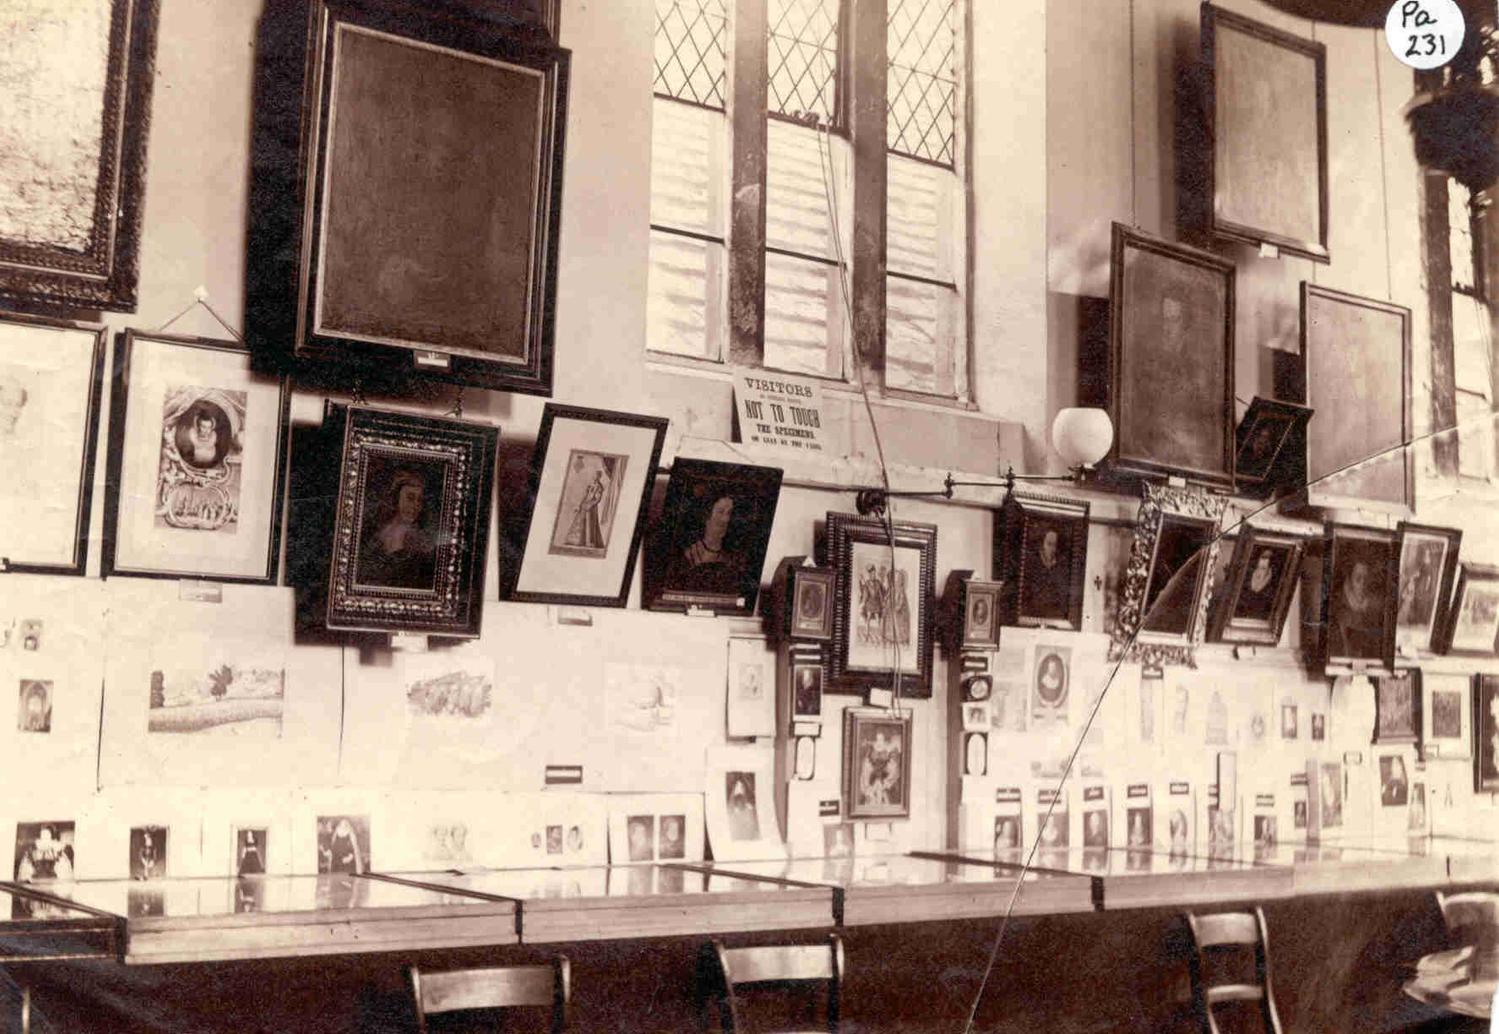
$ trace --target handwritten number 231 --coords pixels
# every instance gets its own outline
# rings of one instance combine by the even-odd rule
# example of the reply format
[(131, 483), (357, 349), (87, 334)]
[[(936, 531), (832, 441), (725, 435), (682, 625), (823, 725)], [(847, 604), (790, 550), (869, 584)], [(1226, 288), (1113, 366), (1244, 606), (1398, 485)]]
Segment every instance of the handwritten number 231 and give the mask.
[(1445, 37), (1438, 35), (1427, 33), (1425, 34), (1412, 34), (1409, 38), (1408, 46), (1404, 56), (1409, 57), (1431, 56), (1439, 54), (1445, 54)]

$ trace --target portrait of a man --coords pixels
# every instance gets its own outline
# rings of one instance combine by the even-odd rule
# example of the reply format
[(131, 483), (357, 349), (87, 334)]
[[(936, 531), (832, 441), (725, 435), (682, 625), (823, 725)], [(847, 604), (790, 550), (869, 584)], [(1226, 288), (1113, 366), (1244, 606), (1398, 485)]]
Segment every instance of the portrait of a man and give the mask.
[(1344, 536), (1334, 538), (1331, 551), (1331, 591), (1327, 603), (1327, 653), (1330, 658), (1378, 660), (1384, 658), (1392, 631), (1387, 624), (1387, 573), (1392, 548), (1390, 544), (1376, 540)]
[(1084, 813), (1083, 843), (1085, 848), (1096, 849), (1109, 848), (1109, 817), (1107, 811), (1100, 809), (1091, 809)]
[(1072, 607), (1073, 567), (1072, 553), (1073, 531), (1071, 522), (1042, 516), (1030, 515), (1026, 517), (1020, 581), (1020, 614), (1026, 618), (1066, 623), (1070, 619)]
[(655, 817), (650, 815), (628, 816), (627, 821), (627, 847), (629, 860), (633, 862), (652, 861), (655, 857)]
[(358, 554), (356, 583), (377, 588), (433, 591), (438, 541), (436, 517), (441, 505), (442, 470), (439, 464), (412, 462), (397, 457), (375, 455), (370, 457), (364, 495), (364, 519)]
[(993, 848), (996, 854), (1020, 850), (1021, 845), (1020, 818), (1016, 816), (1000, 816), (995, 819), (994, 826), (994, 841)]
[(794, 635), (822, 639), (830, 637), (832, 630), (832, 609), (830, 604), (832, 571), (797, 570), (792, 576), (794, 593), (793, 622)]
[(660, 815), (659, 824), (659, 843), (658, 856), (662, 859), (683, 859), (685, 855), (685, 815)]
[(1291, 414), (1267, 411), (1256, 416), (1237, 453), (1235, 465), (1236, 476), (1260, 480), (1268, 479), (1285, 438), (1295, 419)]
[(20, 710), (18, 720), (18, 731), (30, 733), (49, 733), (51, 728), (53, 682), (49, 680), (29, 679), (21, 679), (19, 693)]
[(1379, 763), (1381, 790), (1381, 804), (1385, 807), (1406, 807), (1409, 802), (1409, 786), (1404, 758), (1398, 755), (1380, 756)]
[(1066, 721), (1068, 714), (1068, 706), (1070, 674), (1068, 666), (1071, 651), (1066, 648), (1037, 646), (1032, 692), (1032, 717), (1045, 721)]
[(758, 840), (761, 835), (757, 808), (756, 787), (756, 776), (754, 772), (730, 771), (725, 774), (726, 784), (726, 804), (730, 839), (738, 841)]
[(795, 665), (794, 670), (794, 714), (798, 717), (809, 717), (821, 715), (822, 689), (822, 668), (817, 665)]

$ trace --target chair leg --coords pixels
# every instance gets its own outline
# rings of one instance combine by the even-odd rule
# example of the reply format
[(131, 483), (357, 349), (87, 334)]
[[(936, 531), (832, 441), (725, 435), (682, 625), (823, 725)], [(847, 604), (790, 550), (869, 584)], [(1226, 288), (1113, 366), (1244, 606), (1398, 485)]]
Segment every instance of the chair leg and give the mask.
[(20, 1034), (30, 1034), (30, 988), (23, 985), (22, 990)]

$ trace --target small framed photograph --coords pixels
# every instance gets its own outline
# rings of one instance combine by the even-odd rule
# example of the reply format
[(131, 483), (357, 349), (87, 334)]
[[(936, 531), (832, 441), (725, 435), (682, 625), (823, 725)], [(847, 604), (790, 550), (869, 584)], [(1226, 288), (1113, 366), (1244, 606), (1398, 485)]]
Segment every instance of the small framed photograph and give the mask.
[(169, 875), (169, 856), (168, 851), (170, 831), (168, 827), (155, 825), (132, 827), (129, 834), (129, 851), (128, 866), (130, 880), (146, 881), (164, 878)]
[(1175, 475), (1194, 481), (1231, 488), (1234, 474), (1235, 265), (1223, 257), (1151, 236), (1120, 223), (1114, 223), (1111, 256), (1110, 413), (1116, 432), (1107, 465), (1114, 471), (1135, 476)]
[(1475, 678), (1463, 675), (1423, 672), (1421, 678), (1422, 717), (1420, 729), (1423, 756), (1445, 759), (1467, 759), (1472, 756), (1473, 744), (1470, 699), (1475, 689)]
[(970, 577), (959, 580), (958, 598), (960, 621), (959, 649), (998, 649), (1002, 598), (1004, 587), (1002, 583), (978, 580)]
[(493, 474), (499, 429), (489, 425), (358, 407), (333, 407), (325, 421), (325, 432), (342, 442), (325, 621), (331, 630), (420, 633), (471, 638), (479, 634), (490, 520)]
[(105, 327), (0, 312), (0, 454), (5, 457), (7, 474), (0, 486), (0, 570), (62, 575), (84, 575), (91, 507), (106, 331)]
[(1395, 580), (1398, 575), (1398, 544), (1396, 532), (1331, 523), (1327, 525), (1323, 571), (1325, 662), (1328, 666), (1371, 667), (1388, 671), (1393, 670), (1394, 627), (1396, 612)]
[(986, 673), (967, 675), (962, 681), (962, 699), (966, 702), (977, 702), (988, 701), (993, 694), (993, 675)]
[(963, 729), (970, 731), (987, 729), (991, 726), (990, 711), (988, 703), (963, 703), (961, 715)]
[(1308, 407), (1256, 396), (1238, 426), (1235, 438), (1235, 485), (1237, 491), (1261, 495), (1285, 483), (1294, 473), (1297, 448), (1313, 412)]
[(850, 820), (871, 819), (909, 818), (911, 806), (911, 715), (885, 711), (861, 711), (848, 708), (845, 712), (844, 731), (844, 773), (845, 814)]
[(1312, 712), (1310, 720), (1311, 741), (1326, 741), (1326, 714), (1319, 712)]
[(791, 666), (791, 679), (793, 688), (792, 711), (793, 719), (820, 719), (822, 715), (823, 682), (824, 670), (822, 664), (793, 662)]
[(782, 471), (776, 468), (713, 462), (678, 457), (673, 464), (661, 513), (645, 546), (644, 598), (647, 609), (666, 610), (706, 609), (722, 614), (753, 614), (781, 485)]
[(1001, 623), (1029, 627), (1045, 627), (1080, 630), (1089, 523), (1089, 505), (1045, 497), (1026, 497), (1010, 494), (994, 519), (993, 574), (1005, 591), (1005, 609), (1000, 618)]
[(1280, 642), (1291, 600), (1298, 584), (1305, 547), (1305, 540), (1298, 536), (1266, 531), (1246, 525), (1239, 536), (1229, 570), (1229, 582), (1215, 612), (1214, 640), (1274, 646)]
[(1398, 653), (1428, 654), (1433, 651), (1439, 623), (1445, 615), (1443, 605), (1451, 598), (1462, 534), (1459, 530), (1419, 525), (1402, 522), (1397, 529), (1399, 536), (1398, 597), (1396, 624), (1396, 649)]
[(265, 875), (269, 870), (268, 866), (270, 845), (268, 827), (235, 827), (232, 831), (234, 876), (240, 877)]
[(646, 503), (654, 480), (668, 420), (661, 418), (548, 403), (544, 408), (533, 459), (528, 498), (529, 508), (511, 572), (508, 596), (516, 601), (624, 607), (646, 519)]
[(17, 822), (13, 876), (16, 883), (31, 883), (49, 881), (71, 881), (76, 873), (75, 834), (75, 821)]
[(1499, 650), (1499, 569), (1463, 562), (1447, 618), (1442, 653), (1451, 655), (1492, 657)]
[(1202, 55), (1208, 78), (1211, 149), (1209, 171), (1210, 227), (1214, 235), (1252, 244), (1270, 244), (1285, 252), (1321, 262), (1331, 261), (1328, 249), (1328, 161), (1325, 45), (1205, 3), (1201, 15)]
[(332, 816), (318, 816), (316, 822), (317, 870), (319, 874), (362, 874), (371, 871), (371, 836), (368, 815), (336, 815)]
[(1380, 781), (1380, 801), (1382, 807), (1410, 807), (1410, 786), (1405, 757), (1400, 754), (1386, 754), (1378, 756), (1378, 762)]
[(277, 581), (287, 453), (289, 389), (286, 379), (254, 372), (249, 351), (235, 342), (124, 331), (118, 338), (111, 418), (111, 446), (102, 556), (102, 575), (199, 579), (272, 585)]
[(608, 800), (608, 831), (610, 860), (614, 864), (649, 862), (697, 862), (703, 859), (703, 798), (697, 794), (637, 794), (633, 795), (611, 795)]
[(1475, 762), (1475, 792), (1499, 792), (1499, 676), (1478, 674), (1475, 678), (1473, 710), (1474, 754)]
[(931, 696), (937, 527), (933, 525), (909, 522), (887, 522), (874, 518), (828, 512), (826, 520), (826, 549), (829, 565), (836, 571), (835, 622), (829, 689), (895, 688), (900, 696), (926, 698)]
[(54, 680), (21, 678), (19, 682), (19, 709), (17, 727), (19, 731), (27, 733), (51, 733)]
[(1293, 703), (1282, 703), (1280, 710), (1280, 733), (1282, 739), (1293, 740), (1299, 737), (1299, 707)]
[(787, 635), (794, 639), (829, 641), (833, 638), (835, 574), (831, 569), (807, 566), (788, 567), (786, 577)]
[(1390, 744), (1414, 744), (1420, 740), (1422, 709), (1420, 697), (1422, 684), (1420, 670), (1407, 670), (1392, 676), (1375, 678), (1376, 708), (1376, 723), (1372, 743), (1377, 745)]

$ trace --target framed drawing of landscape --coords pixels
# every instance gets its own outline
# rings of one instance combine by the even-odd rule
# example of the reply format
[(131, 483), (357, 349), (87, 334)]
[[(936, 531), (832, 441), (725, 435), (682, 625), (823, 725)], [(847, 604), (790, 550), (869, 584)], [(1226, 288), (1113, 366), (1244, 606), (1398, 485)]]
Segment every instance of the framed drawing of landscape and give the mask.
[(1109, 409), (1117, 434), (1107, 462), (1111, 470), (1143, 476), (1177, 476), (1211, 485), (1232, 487), (1235, 455), (1234, 392), (1235, 265), (1219, 256), (1166, 241), (1115, 222), (1112, 239)]
[(80, 576), (85, 571), (106, 332), (105, 327), (0, 312), (0, 459), (7, 474), (0, 481), (0, 570)]
[(273, 584), (277, 577), (287, 445), (289, 390), (285, 379), (252, 371), (250, 352), (234, 342), (127, 331), (117, 337), (102, 564), (104, 577), (119, 575)]
[(495, 389), (551, 394), (553, 322), (569, 54), (491, 20), (430, 10), (409, 0), (376, 0), (356, 6), (312, 0), (302, 121), (303, 182), (295, 355), (364, 369), (375, 376), (426, 375)]
[(0, 129), (0, 298), (29, 300), (63, 308), (136, 311), (142, 212), (159, 0), (31, 0), (0, 6), (0, 66), (5, 69), (6, 114)]
[(1328, 167), (1325, 46), (1206, 3), (1201, 6), (1202, 55), (1210, 98), (1206, 107), (1212, 144), (1210, 173), (1211, 231), (1216, 235), (1253, 244), (1270, 244), (1282, 251), (1328, 263)]

